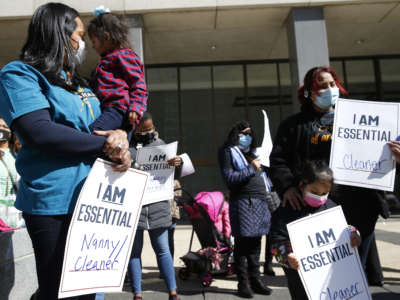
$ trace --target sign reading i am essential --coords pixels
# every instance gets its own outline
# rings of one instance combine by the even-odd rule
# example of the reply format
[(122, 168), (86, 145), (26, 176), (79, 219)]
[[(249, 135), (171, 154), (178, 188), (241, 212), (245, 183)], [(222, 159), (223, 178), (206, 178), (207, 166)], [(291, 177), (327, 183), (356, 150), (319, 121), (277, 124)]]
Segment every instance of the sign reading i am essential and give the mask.
[(59, 291), (59, 298), (69, 297), (99, 292), (120, 292), (122, 289), (137, 226), (140, 215), (148, 174), (139, 170), (130, 169), (122, 173), (112, 171), (112, 163), (97, 159), (88, 176), (80, 193), (72, 218), (67, 237), (62, 273)]
[(393, 191), (395, 175), (395, 163), (390, 150), (386, 143), (396, 139), (399, 134), (399, 122), (400, 106), (396, 103), (377, 102), (343, 99), (339, 99), (336, 104), (334, 125), (332, 138), (333, 138), (330, 157), (330, 166), (333, 171), (335, 183), (389, 191)]
[(167, 160), (176, 156), (178, 142), (173, 142), (173, 143), (162, 145), (138, 148), (136, 156), (136, 163), (139, 164), (141, 170), (148, 172), (150, 176), (149, 179), (144, 197), (143, 204), (144, 205), (166, 200), (173, 199), (174, 195), (173, 189), (174, 183), (174, 177), (175, 167), (168, 165)]
[(341, 206), (338, 206), (303, 218), (290, 223), (287, 226), (293, 251), (300, 264), (299, 274), (304, 287), (310, 300), (331, 300), (336, 299), (371, 300), (368, 284), (366, 280), (357, 249), (350, 246), (350, 231), (347, 224)]

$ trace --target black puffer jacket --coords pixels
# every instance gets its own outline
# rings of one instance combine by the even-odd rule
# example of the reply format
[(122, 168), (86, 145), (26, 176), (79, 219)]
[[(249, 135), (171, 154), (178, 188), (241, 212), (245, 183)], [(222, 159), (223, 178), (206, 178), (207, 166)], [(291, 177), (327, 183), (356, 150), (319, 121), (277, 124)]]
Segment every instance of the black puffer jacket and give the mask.
[(304, 160), (322, 160), (329, 162), (334, 113), (332, 112), (322, 114), (314, 110), (311, 105), (303, 105), (301, 112), (290, 117), (281, 123), (278, 129), (270, 157), (270, 170), (269, 174), (275, 188), (281, 197), (288, 188), (299, 185), (300, 180), (300, 171)]
[[(302, 106), (301, 112), (294, 115), (282, 122), (278, 129), (270, 157), (270, 171), (269, 173), (272, 183), (281, 197), (287, 189), (293, 186), (298, 186), (301, 179), (300, 174), (302, 163), (306, 160), (323, 160), (329, 163), (334, 115), (334, 111), (326, 113), (319, 113), (313, 108), (311, 104), (306, 104)], [(330, 196), (335, 203), (342, 205), (348, 223), (358, 228), (362, 235), (366, 235), (373, 232), (377, 218), (380, 213), (385, 215), (385, 209), (381, 191), (357, 187), (340, 185), (336, 185)]]

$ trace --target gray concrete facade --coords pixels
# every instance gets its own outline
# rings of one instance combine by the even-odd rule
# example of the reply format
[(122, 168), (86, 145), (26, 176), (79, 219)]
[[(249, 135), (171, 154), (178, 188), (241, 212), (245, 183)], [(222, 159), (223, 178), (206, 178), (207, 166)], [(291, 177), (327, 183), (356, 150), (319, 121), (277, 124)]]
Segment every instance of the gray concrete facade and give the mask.
[(143, 38), (143, 20), (142, 15), (138, 14), (133, 14), (135, 15), (127, 15), (126, 18), (129, 27), (128, 34), (128, 39), (130, 43), (133, 50), (138, 54), (144, 64)]
[(292, 95), (294, 112), (299, 111), (299, 104), (297, 100), (297, 87), (301, 85), (307, 71), (311, 68), (316, 66), (329, 65), (329, 54), (326, 28), (323, 9), (322, 7), (305, 8), (293, 8), (289, 16), (287, 23), (288, 46), (292, 86)]

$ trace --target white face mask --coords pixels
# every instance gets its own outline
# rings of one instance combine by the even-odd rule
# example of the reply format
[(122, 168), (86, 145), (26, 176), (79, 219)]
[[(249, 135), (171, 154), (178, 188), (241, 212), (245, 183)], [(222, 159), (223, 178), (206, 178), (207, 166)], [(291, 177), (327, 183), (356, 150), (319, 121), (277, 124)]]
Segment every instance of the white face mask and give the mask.
[(82, 64), (86, 58), (87, 54), (87, 50), (85, 42), (83, 40), (79, 40), (78, 43), (78, 49), (74, 51), (74, 54), (76, 59), (78, 63), (78, 64)]

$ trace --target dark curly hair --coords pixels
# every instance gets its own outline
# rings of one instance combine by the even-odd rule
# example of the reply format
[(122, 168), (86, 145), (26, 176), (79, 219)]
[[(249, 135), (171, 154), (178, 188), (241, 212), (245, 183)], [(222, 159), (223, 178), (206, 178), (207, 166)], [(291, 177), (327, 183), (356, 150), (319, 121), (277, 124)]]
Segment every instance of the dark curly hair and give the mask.
[(237, 146), (239, 138), (239, 133), (245, 129), (248, 128), (252, 129), (251, 130), (252, 142), (250, 146), (250, 150), (253, 151), (256, 147), (256, 139), (254, 130), (250, 123), (244, 120), (237, 122), (231, 129), (225, 142), (224, 147), (235, 146)]
[(303, 163), (301, 171), (301, 183), (305, 185), (312, 184), (313, 182), (320, 181), (320, 182), (327, 181), (332, 183), (333, 185), (333, 172), (327, 163), (327, 162), (320, 160), (313, 160), (311, 161), (307, 160)]
[(127, 37), (128, 33), (128, 27), (123, 18), (114, 14), (110, 13), (104, 13), (97, 16), (91, 20), (88, 26), (88, 34), (96, 36), (102, 43), (109, 38), (111, 43), (114, 48), (131, 48), (130, 44)]

